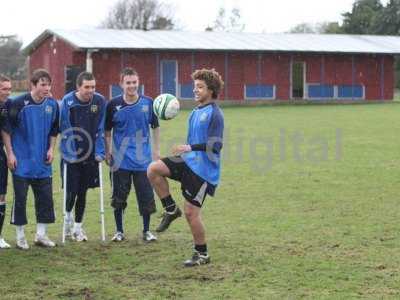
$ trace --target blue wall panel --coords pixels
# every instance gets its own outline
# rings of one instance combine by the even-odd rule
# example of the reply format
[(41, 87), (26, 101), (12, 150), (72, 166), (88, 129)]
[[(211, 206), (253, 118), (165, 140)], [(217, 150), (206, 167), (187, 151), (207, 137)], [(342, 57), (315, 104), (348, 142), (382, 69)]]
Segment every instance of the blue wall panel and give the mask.
[(308, 97), (311, 98), (333, 98), (334, 96), (334, 86), (332, 85), (309, 85), (308, 88)]
[(245, 87), (246, 93), (245, 97), (248, 99), (254, 98), (257, 99), (273, 99), (274, 97), (274, 86), (272, 85), (255, 85), (247, 84)]
[(360, 85), (339, 85), (338, 88), (338, 97), (341, 98), (362, 98), (363, 96), (363, 87)]

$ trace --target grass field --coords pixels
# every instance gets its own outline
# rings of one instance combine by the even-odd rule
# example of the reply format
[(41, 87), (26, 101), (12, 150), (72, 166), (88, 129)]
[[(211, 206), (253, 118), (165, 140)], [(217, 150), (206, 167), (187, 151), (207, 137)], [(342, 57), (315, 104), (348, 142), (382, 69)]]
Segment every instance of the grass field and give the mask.
[[(90, 241), (83, 244), (69, 243), (51, 250), (34, 247), (27, 253), (13, 249), (0, 252), (0, 299), (349, 299), (400, 299), (400, 293), (400, 215), (399, 204), (400, 174), (400, 102), (381, 105), (319, 105), (234, 108), (224, 108), (226, 128), (222, 181), (215, 198), (207, 198), (203, 215), (205, 220), (212, 263), (195, 269), (183, 269), (180, 263), (191, 254), (191, 236), (184, 219), (177, 220), (167, 232), (159, 235), (159, 242), (145, 245), (140, 238), (140, 222), (133, 193), (125, 220), (128, 241), (120, 244), (107, 243), (103, 245), (99, 242), (100, 232), (97, 191), (91, 191), (85, 223)], [(162, 123), (162, 153), (167, 155), (169, 146), (185, 137), (188, 111), (183, 111), (176, 120)], [(56, 224), (50, 227), (50, 237), (60, 241), (61, 225), (60, 211), (62, 194), (59, 188), (59, 170), (55, 167), (54, 188), (58, 219)], [(107, 236), (109, 240), (114, 232), (112, 213), (109, 204), (110, 188), (107, 180), (105, 184)], [(14, 228), (6, 224), (4, 234), (6, 239), (14, 244)], [(161, 204), (152, 220), (152, 229), (160, 222)], [(27, 226), (27, 237), (32, 241), (35, 228), (33, 224)], [(172, 185), (178, 203), (182, 206), (177, 184)], [(32, 200), (28, 218), (33, 222)]]

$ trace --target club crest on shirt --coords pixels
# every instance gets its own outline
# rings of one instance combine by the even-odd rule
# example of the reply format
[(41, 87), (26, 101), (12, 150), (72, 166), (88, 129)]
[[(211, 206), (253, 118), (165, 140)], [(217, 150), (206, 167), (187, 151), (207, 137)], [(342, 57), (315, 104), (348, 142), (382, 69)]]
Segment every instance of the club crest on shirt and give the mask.
[(98, 106), (96, 105), (91, 105), (91, 112), (93, 113), (97, 113), (98, 111)]
[(24, 100), (24, 104), (25, 106), (29, 104), (29, 100)]
[(47, 105), (45, 109), (46, 113), (51, 114), (53, 112), (53, 108), (51, 106)]
[(119, 111), (121, 109), (121, 105), (117, 105), (119, 106), (116, 106), (117, 111)]
[(149, 110), (149, 106), (147, 105), (143, 105), (142, 108), (142, 112), (148, 112)]
[(69, 100), (67, 103), (69, 107), (70, 106), (73, 104), (73, 100)]
[(200, 115), (200, 120), (201, 122), (205, 122), (206, 121), (208, 116), (207, 113), (206, 114), (205, 112)]

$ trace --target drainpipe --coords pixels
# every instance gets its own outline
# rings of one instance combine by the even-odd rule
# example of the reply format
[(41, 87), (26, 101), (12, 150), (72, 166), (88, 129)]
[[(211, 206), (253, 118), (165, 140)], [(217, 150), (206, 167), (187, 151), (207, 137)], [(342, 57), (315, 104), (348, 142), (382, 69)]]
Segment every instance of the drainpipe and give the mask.
[(98, 49), (88, 49), (86, 53), (86, 71), (92, 73), (93, 73), (93, 62), (92, 55), (93, 53), (98, 51)]

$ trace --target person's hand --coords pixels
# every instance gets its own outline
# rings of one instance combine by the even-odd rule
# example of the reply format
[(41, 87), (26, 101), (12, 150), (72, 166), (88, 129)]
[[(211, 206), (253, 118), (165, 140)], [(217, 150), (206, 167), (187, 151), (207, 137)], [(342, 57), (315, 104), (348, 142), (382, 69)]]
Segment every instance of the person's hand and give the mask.
[(172, 154), (176, 156), (178, 156), (186, 152), (188, 152), (192, 151), (191, 146), (189, 145), (177, 145), (172, 148)]
[(53, 149), (50, 148), (47, 152), (46, 156), (46, 160), (45, 163), (47, 164), (51, 164), (54, 158), (54, 156)]
[(108, 152), (107, 152), (105, 156), (105, 161), (108, 166), (111, 166), (112, 160), (112, 154)]
[(152, 154), (152, 160), (155, 161), (159, 160), (161, 158), (160, 156), (160, 152), (158, 151), (153, 151)]
[(15, 153), (11, 153), (11, 154), (7, 156), (7, 165), (10, 170), (13, 171), (16, 169), (17, 165), (17, 160), (14, 154)]

